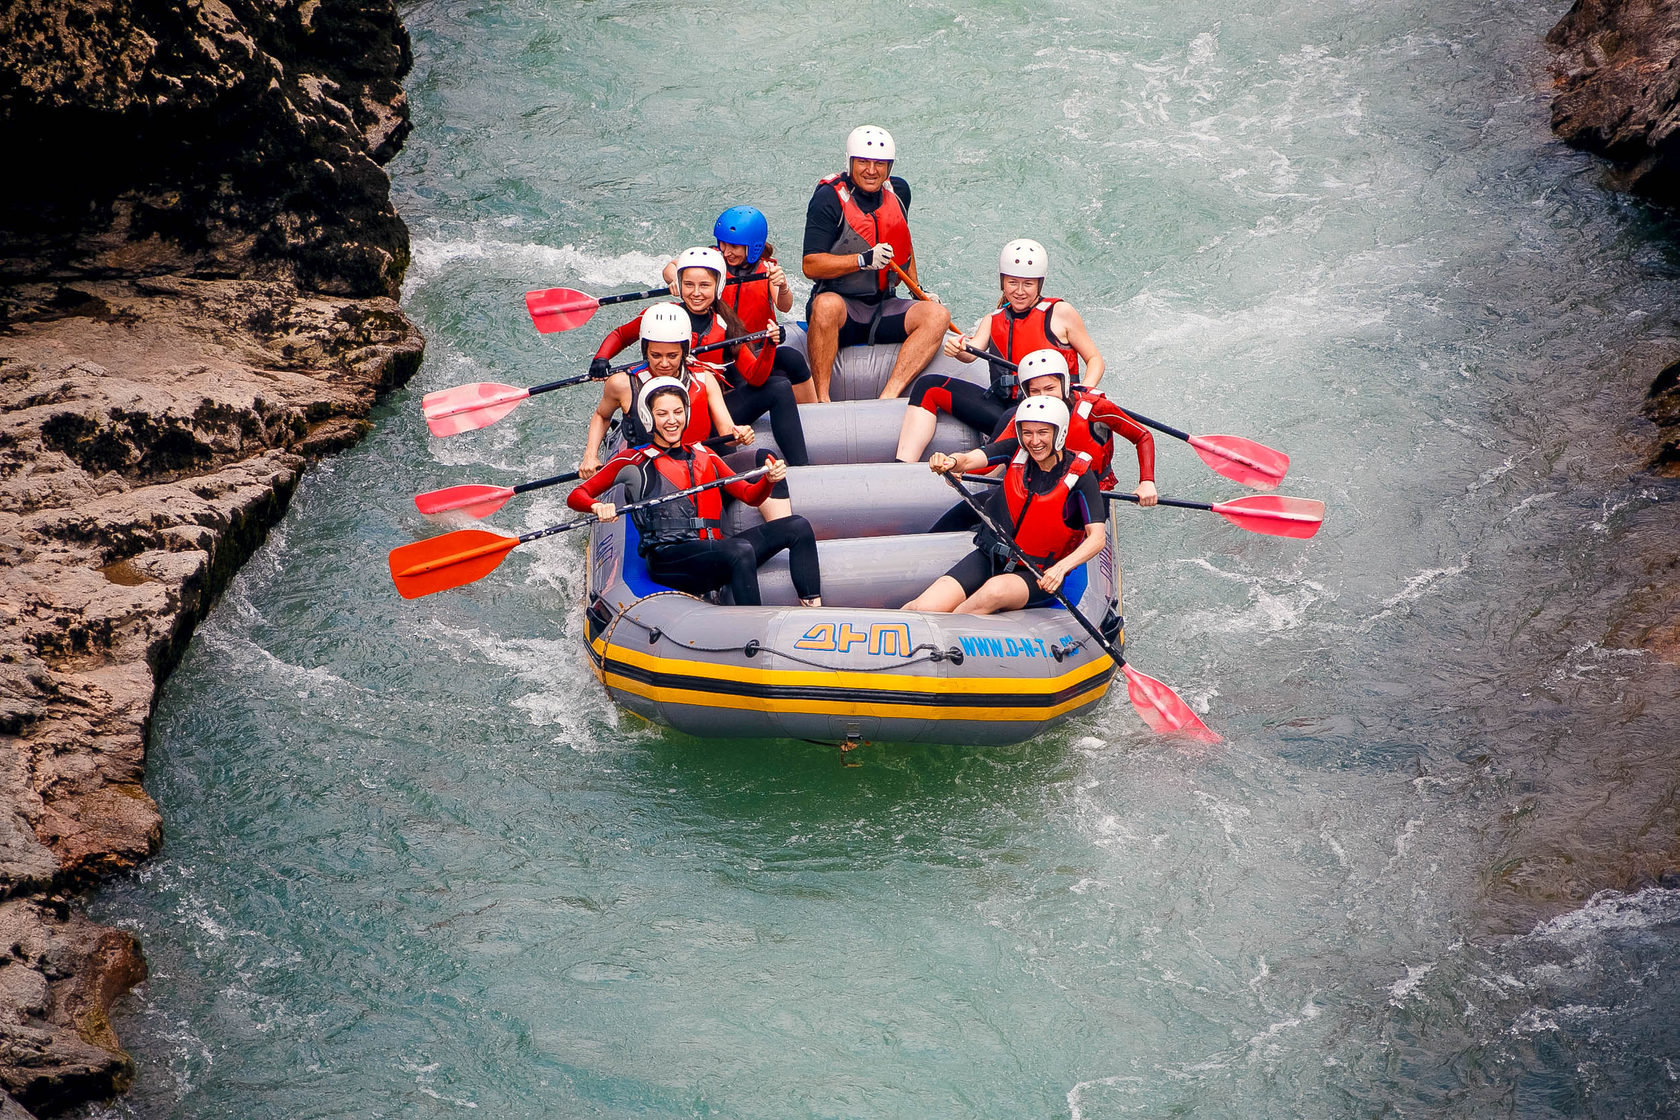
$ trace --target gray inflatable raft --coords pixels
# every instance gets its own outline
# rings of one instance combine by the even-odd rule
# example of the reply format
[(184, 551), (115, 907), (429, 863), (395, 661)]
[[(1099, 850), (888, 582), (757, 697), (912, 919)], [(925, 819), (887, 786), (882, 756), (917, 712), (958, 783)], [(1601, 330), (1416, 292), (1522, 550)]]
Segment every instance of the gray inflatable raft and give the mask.
[[(699, 599), (655, 583), (638, 553), (636, 529), (628, 519), (592, 526), (587, 555), (586, 601), (588, 650), (593, 671), (618, 704), (653, 721), (696, 735), (733, 738), (788, 737), (819, 740), (1007, 744), (1030, 738), (1098, 702), (1117, 668), (1061, 606), (976, 617), (899, 610), (973, 547), (972, 534), (927, 531), (958, 500), (953, 490), (924, 466), (892, 463), (904, 400), (873, 400), (890, 371), (897, 347), (842, 350), (834, 381), (836, 403), (801, 407), (801, 417), (813, 465), (788, 471), (793, 509), (810, 521), (818, 536), (824, 608), (800, 608), (781, 555), (759, 571), (763, 607), (741, 607)], [(1068, 597), (1120, 645), (1119, 574), (1110, 548), (1072, 574), (1064, 586)], [(944, 416), (931, 451), (976, 447), (978, 434)], [(982, 382), (986, 368), (941, 357), (932, 368)], [(757, 510), (732, 504), (727, 515), (732, 530), (758, 523)], [(750, 449), (731, 458), (738, 467), (751, 459)], [(758, 446), (774, 446), (764, 426)]]

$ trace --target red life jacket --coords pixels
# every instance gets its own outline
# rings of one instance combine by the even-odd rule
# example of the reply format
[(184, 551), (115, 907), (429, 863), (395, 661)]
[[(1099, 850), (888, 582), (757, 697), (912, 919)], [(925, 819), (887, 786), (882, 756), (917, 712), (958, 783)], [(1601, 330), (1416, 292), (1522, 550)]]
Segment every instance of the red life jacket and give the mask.
[(1111, 430), (1103, 423), (1093, 424), (1091, 418), (1096, 398), (1103, 396), (1098, 391), (1076, 386), (1073, 391), (1073, 406), (1070, 410), (1070, 423), (1066, 444), (1067, 449), (1090, 456), (1103, 488), (1110, 488), (1114, 483), (1112, 468), (1115, 444)]
[(1047, 494), (1030, 495), (1025, 484), (1027, 465), (1032, 461), (1024, 447), (1014, 457), (1004, 479), (1003, 488), (1015, 543), (1041, 570), (1055, 563), (1075, 550), (1084, 539), (1083, 529), (1069, 529), (1063, 516), (1066, 499), (1081, 477), (1092, 465), (1092, 457), (1082, 452), (1068, 454), (1062, 476)]
[[(914, 253), (906, 212), (890, 181), (882, 183), (882, 203), (871, 213), (866, 213), (856, 204), (849, 179), (843, 172), (822, 179), (819, 185), (830, 185), (839, 197), (845, 226), (840, 231), (829, 251), (843, 255), (860, 254), (883, 242), (891, 244), (894, 254), (893, 260), (908, 272)], [(876, 271), (866, 270), (821, 282), (822, 289), (848, 296), (885, 294), (897, 285), (896, 275), (890, 268)]]
[[(694, 539), (723, 540), (723, 504), (720, 489), (713, 489), (676, 501), (668, 502), (631, 513), (640, 537), (639, 551), (645, 553), (656, 546)], [(706, 447), (692, 446), (689, 460), (679, 460), (653, 447), (640, 449), (640, 466), (646, 486), (633, 500), (645, 501), (714, 481), (720, 477), (715, 456)]]
[(748, 333), (756, 333), (767, 328), (774, 318), (774, 310), (770, 296), (770, 284), (767, 278), (768, 264), (775, 263), (773, 259), (761, 256), (759, 261), (744, 275), (752, 278), (743, 280), (739, 283), (725, 286), (722, 298), (736, 313)]
[[(1080, 356), (1072, 346), (1058, 341), (1050, 329), (1051, 308), (1062, 300), (1054, 296), (1041, 299), (1023, 315), (1017, 317), (1007, 305), (992, 311), (989, 349), (1017, 365), (1029, 354), (1040, 349), (1054, 349), (1066, 358), (1072, 380), (1077, 384), (1080, 374)], [(1015, 374), (1000, 367), (993, 367), (993, 393), (1011, 401), (1020, 397), (1020, 387)]]

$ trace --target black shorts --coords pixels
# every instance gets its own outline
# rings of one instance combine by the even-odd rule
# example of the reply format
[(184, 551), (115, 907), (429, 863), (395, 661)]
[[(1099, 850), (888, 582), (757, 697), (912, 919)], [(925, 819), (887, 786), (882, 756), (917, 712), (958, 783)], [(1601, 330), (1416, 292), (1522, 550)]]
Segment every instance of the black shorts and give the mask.
[(976, 548), (944, 574), (958, 582), (966, 598), (972, 596), (993, 576), (1005, 574), (1019, 578), (1028, 588), (1027, 608), (1039, 607), (1054, 600), (1054, 595), (1041, 589), (1035, 577), (1023, 568), (1017, 567), (1007, 572), (1003, 571), (1004, 564), (996, 561), (987, 553)]
[(893, 297), (871, 304), (844, 297), (848, 316), (838, 332), (838, 348), (875, 344), (886, 345), (899, 344), (907, 340), (909, 336), (905, 321), (908, 311), (916, 301)]

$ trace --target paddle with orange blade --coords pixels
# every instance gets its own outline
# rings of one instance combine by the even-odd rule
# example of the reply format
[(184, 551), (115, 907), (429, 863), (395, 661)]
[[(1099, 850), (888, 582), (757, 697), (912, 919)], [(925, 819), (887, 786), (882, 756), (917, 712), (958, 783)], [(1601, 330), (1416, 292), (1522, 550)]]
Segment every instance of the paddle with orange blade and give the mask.
[[(588, 516), (514, 537), (473, 529), (460, 530), (393, 549), (387, 557), (395, 587), (403, 598), (411, 599), (474, 582), (495, 569), (513, 547), (598, 522), (598, 517)], [(773, 462), (741, 475), (733, 475), (618, 509), (623, 515), (680, 499), (736, 481), (751, 481), (769, 472)]]
[[(503, 418), (529, 397), (601, 378), (583, 374), (527, 388), (491, 382), (478, 382), (432, 392), (423, 397), (422, 406), (429, 430), (434, 436), (445, 437), (486, 427)], [(773, 329), (694, 347), (690, 353), (697, 354), (758, 341), (778, 332)], [(644, 367), (644, 362), (633, 362), (611, 368), (607, 374), (629, 372)]]
[[(598, 297), (570, 288), (555, 288), (525, 292), (525, 302), (534, 326), (542, 333), (555, 333), (573, 329), (586, 324), (600, 307), (620, 303), (671, 296), (670, 287), (660, 287), (641, 291)], [(728, 277), (725, 284), (738, 284), (746, 280), (761, 279), (756, 277)]]
[[(514, 496), (547, 487), (577, 481), (581, 476), (577, 470), (512, 486), (496, 486), (481, 484), (467, 484), (448, 487), (417, 495), (414, 500), (419, 512), (428, 516), (457, 513), (476, 519), (487, 517), (501, 508)], [(707, 447), (717, 451), (735, 440), (733, 435), (712, 437), (704, 442)]]
[[(1240, 528), (1260, 534), (1301, 539), (1313, 538), (1322, 524), (1325, 507), (1323, 501), (1270, 494), (1264, 495), (1249, 495), (1230, 501), (1209, 503), (1163, 497), (1158, 499), (1158, 505), (1212, 511)], [(1137, 503), (1139, 499), (1135, 494), (1119, 491), (1103, 491), (1105, 497)]]
[[(1222, 738), (1210, 729), (1168, 685), (1133, 668), (1100, 631), (1058, 588), (1053, 595), (1125, 675), (1129, 699), (1147, 726), (1158, 733), (1180, 732), (1207, 743), (1218, 743)], [(1038, 573), (1042, 571), (1018, 546), (1009, 532), (997, 526), (973, 492), (965, 487), (954, 472), (943, 475), (986, 525), (995, 539), (1006, 545), (1017, 561), (1029, 571)]]

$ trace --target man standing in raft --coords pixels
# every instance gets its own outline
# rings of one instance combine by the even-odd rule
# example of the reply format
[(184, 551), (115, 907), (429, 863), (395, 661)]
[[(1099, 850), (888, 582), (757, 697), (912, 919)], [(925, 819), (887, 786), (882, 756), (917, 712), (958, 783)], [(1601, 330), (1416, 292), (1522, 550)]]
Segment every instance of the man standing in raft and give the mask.
[(904, 179), (890, 174), (895, 154), (894, 140), (883, 128), (863, 126), (853, 130), (847, 141), (848, 171), (820, 180), (808, 205), (801, 270), (815, 283), (808, 311), (807, 349), (818, 401), (829, 402), (834, 360), (840, 347), (899, 343), (900, 349), (881, 398), (897, 397), (933, 358), (950, 323), (948, 310), (936, 303), (897, 298), (897, 279), (890, 266), (895, 263), (915, 280), (917, 273), (907, 216), (911, 193)]
[[(821, 606), (820, 575), (813, 531), (803, 516), (783, 516), (732, 536), (724, 536), (722, 496), (716, 489), (631, 513), (640, 538), (639, 550), (655, 580), (696, 596), (728, 585), (737, 606), (761, 606), (757, 569), (766, 559), (785, 549), (789, 552), (791, 579), (803, 606)], [(691, 395), (679, 379), (656, 376), (641, 387), (636, 407), (639, 423), (653, 435), (650, 444), (621, 450), (567, 498), (569, 507), (609, 523), (617, 518), (617, 507), (599, 499), (614, 483), (624, 482), (632, 504), (732, 476), (731, 470), (714, 452), (688, 437)], [(752, 482), (733, 480), (723, 486), (735, 500), (762, 506), (774, 487), (785, 482), (786, 464), (761, 450), (758, 464), (772, 466), (768, 474)]]
[[(988, 528), (981, 527), (974, 550), (903, 609), (916, 611), (984, 614), (1043, 605), (1051, 599), (1069, 573), (1101, 552), (1106, 543), (1106, 504), (1098, 486), (1093, 460), (1087, 453), (1070, 453), (1065, 446), (1071, 415), (1060, 397), (1035, 395), (1021, 404), (1015, 417), (1018, 445), (1000, 488), (987, 499), (991, 521), (1008, 528), (1021, 551), (1032, 559), (1038, 573), (1021, 566), (1006, 543), (995, 539)], [(935, 453), (929, 461), (933, 472), (944, 473), (962, 466), (964, 458)]]

